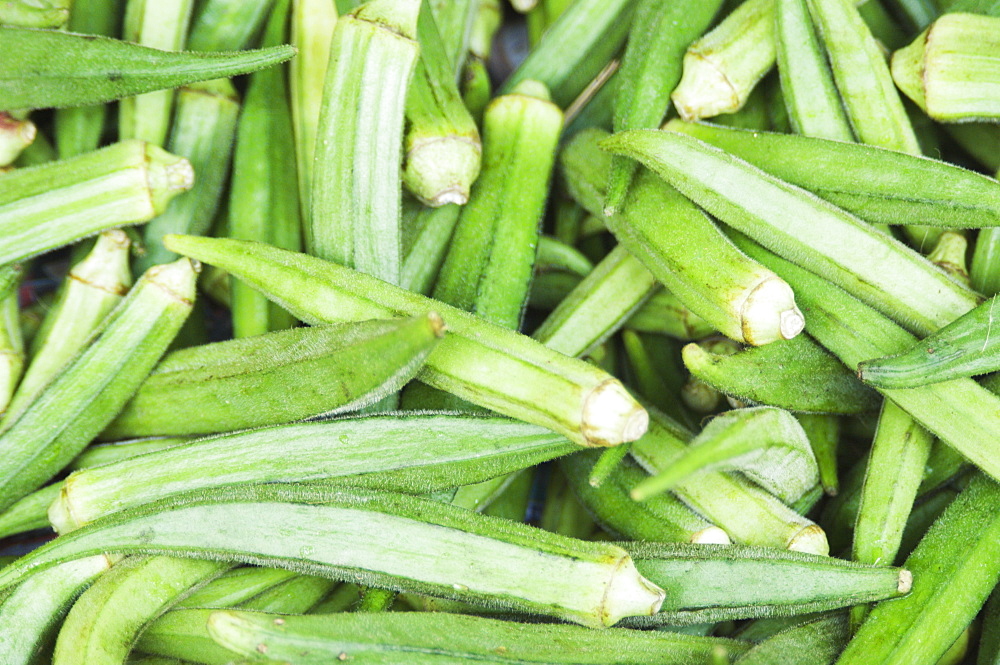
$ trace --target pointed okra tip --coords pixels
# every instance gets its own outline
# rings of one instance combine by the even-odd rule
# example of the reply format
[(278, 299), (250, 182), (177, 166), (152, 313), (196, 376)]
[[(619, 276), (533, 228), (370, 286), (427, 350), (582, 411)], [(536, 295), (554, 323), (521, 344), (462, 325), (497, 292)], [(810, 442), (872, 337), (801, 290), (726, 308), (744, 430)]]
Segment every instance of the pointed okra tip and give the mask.
[(165, 211), (171, 200), (179, 194), (190, 190), (194, 184), (195, 173), (191, 163), (186, 159), (170, 153), (155, 145), (146, 143), (145, 147), (146, 163), (146, 176), (150, 199), (156, 214), (161, 214)]
[(590, 446), (613, 446), (637, 440), (647, 432), (649, 421), (648, 413), (625, 389), (617, 379), (608, 379), (597, 386), (584, 399), (581, 417), (581, 432)]

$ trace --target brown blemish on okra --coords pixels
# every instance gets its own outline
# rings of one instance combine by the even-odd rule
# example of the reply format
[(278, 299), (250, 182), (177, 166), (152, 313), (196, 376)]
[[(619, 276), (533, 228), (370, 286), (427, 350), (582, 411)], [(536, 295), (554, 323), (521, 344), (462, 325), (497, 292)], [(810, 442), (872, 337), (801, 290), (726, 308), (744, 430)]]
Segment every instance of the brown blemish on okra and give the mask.
[[(188, 306), (193, 306), (193, 298), (181, 294), (187, 290), (188, 277), (185, 270), (178, 270), (179, 266), (175, 263), (153, 266), (146, 273), (148, 281), (179, 302)], [(197, 274), (201, 272), (201, 264), (198, 260), (189, 259), (191, 269)]]

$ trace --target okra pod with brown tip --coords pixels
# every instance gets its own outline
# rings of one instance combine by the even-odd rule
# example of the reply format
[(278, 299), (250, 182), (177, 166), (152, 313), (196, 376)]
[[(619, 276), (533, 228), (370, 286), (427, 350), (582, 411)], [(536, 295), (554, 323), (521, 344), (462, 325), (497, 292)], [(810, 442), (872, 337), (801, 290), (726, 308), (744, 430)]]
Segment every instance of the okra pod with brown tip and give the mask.
[(0, 464), (0, 506), (5, 508), (45, 483), (64, 467), (111, 421), (159, 359), (178, 331), (192, 308), (197, 268), (189, 259), (181, 259), (174, 263), (151, 268), (109, 316), (87, 346), (47, 387), (26, 409), (4, 425), (0, 433), (0, 443), (6, 452)]
[(124, 141), (100, 150), (73, 158), (15, 171), (3, 176), (4, 187), (0, 189), (0, 264), (12, 262), (63, 246), (106, 229), (144, 222), (163, 212), (174, 197), (192, 187), (194, 176), (190, 163), (156, 146), (138, 141)]
[(439, 311), (448, 322), (449, 331), (417, 377), (428, 384), (507, 415), (552, 428), (581, 445), (614, 445), (639, 438), (645, 431), (649, 419), (644, 409), (626, 392), (620, 382), (595, 367), (555, 352), (527, 337), (491, 324), (476, 316), (385, 283), (364, 274), (319, 259), (258, 244), (222, 239), (207, 239), (190, 236), (168, 236), (167, 243), (172, 250), (195, 255), (250, 283), (307, 323), (327, 323)]
[(16, 118), (5, 112), (0, 112), (0, 167), (8, 166), (18, 158), (22, 151), (34, 141), (37, 131), (36, 127), (31, 121)]

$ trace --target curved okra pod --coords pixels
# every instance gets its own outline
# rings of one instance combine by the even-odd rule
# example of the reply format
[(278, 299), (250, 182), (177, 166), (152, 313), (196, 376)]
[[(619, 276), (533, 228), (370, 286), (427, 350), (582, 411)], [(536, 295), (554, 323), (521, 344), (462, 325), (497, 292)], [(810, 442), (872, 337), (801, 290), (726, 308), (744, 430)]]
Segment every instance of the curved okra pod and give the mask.
[[(127, 553), (158, 553), (220, 561), (242, 561), (285, 568), (382, 587), (508, 607), (515, 610), (552, 616), (594, 627), (612, 626), (624, 617), (655, 614), (663, 598), (663, 591), (639, 576), (629, 555), (617, 546), (571, 539), (434, 501), (398, 494), (357, 489), (330, 489), (312, 486), (267, 485), (225, 488), (177, 496), (107, 517), (58, 539), (0, 570), (0, 587), (7, 587), (58, 563), (98, 552)], [(384, 549), (378, 538), (384, 533), (395, 534), (396, 547)], [(259, 533), (286, 533), (282, 538), (261, 539)], [(486, 577), (481, 573), (485, 566), (494, 572)], [(218, 529), (220, 522), (233, 528)]]
[(724, 531), (712, 525), (671, 495), (660, 495), (642, 503), (635, 502), (629, 495), (630, 490), (648, 476), (635, 464), (619, 464), (599, 486), (592, 485), (588, 478), (601, 453), (594, 451), (584, 451), (561, 459), (560, 464), (575, 495), (601, 525), (612, 533), (630, 539), (659, 542), (674, 542), (728, 544), (730, 540)]
[(70, 270), (57, 301), (44, 320), (32, 343), (32, 359), (5, 416), (6, 423), (25, 409), (51, 381), (83, 348), (92, 334), (126, 295), (133, 281), (129, 263), (130, 242), (126, 233), (119, 229), (102, 233), (87, 256)]
[(97, 579), (75, 602), (60, 628), (52, 659), (52, 665), (72, 665), (83, 662), (93, 665), (117, 665), (125, 662), (138, 635), (149, 622), (168, 608), (194, 586), (202, 584), (224, 572), (230, 565), (222, 562), (156, 556), (152, 557), (131, 557), (113, 566), (111, 570)]
[(748, 162), (774, 176), (811, 192), (837, 206), (873, 223), (890, 224), (908, 223), (954, 228), (980, 228), (1000, 225), (1000, 187), (995, 179), (942, 161), (866, 145), (784, 134), (733, 129), (714, 125), (673, 120), (664, 125), (666, 129), (695, 137)]
[(26, 581), (0, 601), (0, 616), (4, 629), (0, 635), (0, 661), (8, 665), (35, 665), (39, 652), (47, 652), (55, 638), (61, 620), (81, 591), (96, 578), (109, 569), (111, 562), (105, 554), (98, 554), (94, 556), (73, 560), (56, 566)]
[(70, 476), (48, 514), (59, 531), (71, 530), (102, 515), (180, 492), (237, 483), (272, 482), (341, 482), (362, 486), (406, 492), (424, 492), (476, 483), (577, 450), (569, 441), (542, 428), (505, 419), (437, 414), (407, 414), (376, 416), (290, 425), (217, 436), (79, 471)]
[(420, 1), (373, 0), (337, 20), (330, 48), (330, 59), (317, 135), (311, 199), (312, 212), (304, 231), (310, 254), (367, 272), (393, 284), (399, 284), (401, 260), (400, 237), (400, 149), (403, 139), (405, 100), (420, 49), (416, 39)]
[(274, 425), (361, 408), (395, 392), (415, 376), (444, 333), (443, 323), (435, 313), (410, 319), (376, 320), (330, 326), (299, 328), (179, 350), (165, 357), (103, 433), (105, 440), (160, 435), (171, 436), (205, 434)]
[(0, 509), (7, 507), (45, 483), (69, 463), (112, 419), (138, 387), (174, 338), (192, 308), (195, 291), (196, 269), (189, 259), (181, 259), (174, 263), (152, 268), (146, 272), (129, 294), (109, 316), (89, 344), (47, 387), (28, 407), (0, 429), (0, 445), (5, 451), (0, 467)]
[(993, 328), (995, 323), (1000, 334), (1000, 308), (996, 307), (999, 297), (995, 296), (926, 338), (902, 354), (862, 362), (858, 366), (858, 376), (865, 382), (878, 388), (909, 388), (936, 383), (952, 379), (983, 374), (1000, 369), (1000, 335), (994, 335)]
[[(166, 52), (108, 38), (51, 31), (40, 31), (0, 27), (0, 58), (5, 64), (5, 79), (0, 85), (0, 107), (5, 109), (62, 107), (102, 103), (150, 91), (174, 87), (194, 82), (247, 73), (288, 60), (296, 54), (291, 46), (236, 53), (198, 53)], [(51, 57), (56, 51), (64, 56), (57, 59)]]
[(739, 545), (689, 545), (648, 542), (621, 544), (632, 556), (641, 572), (665, 590), (666, 598), (660, 612), (652, 617), (637, 617), (628, 620), (628, 624), (648, 625), (653, 624), (686, 625), (749, 618), (788, 616), (843, 608), (859, 603), (895, 598), (909, 593), (914, 576), (906, 569), (867, 565), (813, 554)]
[[(690, 136), (667, 131), (637, 130), (616, 135), (603, 141), (603, 147), (611, 152), (633, 156), (647, 165), (691, 199), (731, 227), (754, 238), (768, 248), (809, 266), (809, 270), (840, 286), (912, 330), (927, 333), (947, 324), (979, 303), (979, 296), (911, 249), (846, 212), (735, 157)], [(937, 294), (934, 299), (927, 299), (927, 293)]]
[(419, 612), (288, 617), (233, 611), (218, 611), (208, 615), (209, 634), (222, 645), (242, 655), (251, 656), (262, 653), (277, 659), (293, 658), (303, 665), (317, 665), (335, 660), (346, 654), (376, 665), (387, 665), (404, 661), (416, 665), (430, 665), (474, 661), (501, 664), (534, 662), (551, 664), (598, 665), (612, 661), (621, 665), (637, 665), (654, 662), (670, 665), (712, 663), (715, 656), (736, 657), (748, 649), (748, 644), (729, 639), (623, 629), (599, 632), (563, 625), (518, 623), (457, 614)]
[(693, 375), (719, 391), (742, 401), (779, 407), (800, 413), (851, 414), (874, 412), (878, 409), (879, 395), (868, 388), (837, 358), (807, 336), (801, 335), (793, 339), (748, 349), (732, 355), (713, 354), (696, 344), (687, 344), (682, 351), (684, 364)]
[(101, 231), (123, 225), (142, 223), (163, 212), (174, 197), (192, 188), (194, 177), (191, 163), (156, 146), (138, 141), (124, 141), (91, 153), (69, 159), (15, 171), (3, 176), (4, 187), (0, 191), (0, 264), (16, 261), (63, 246)]
[(187, 236), (169, 236), (166, 243), (172, 250), (197, 256), (250, 283), (304, 321), (316, 324), (438, 311), (448, 320), (449, 331), (418, 375), (421, 381), (493, 410), (556, 430), (580, 445), (614, 445), (639, 438), (646, 430), (648, 416), (617, 380), (585, 362), (568, 358), (529, 338), (494, 325), (468, 313), (393, 286), (353, 270), (312, 257), (252, 243)]

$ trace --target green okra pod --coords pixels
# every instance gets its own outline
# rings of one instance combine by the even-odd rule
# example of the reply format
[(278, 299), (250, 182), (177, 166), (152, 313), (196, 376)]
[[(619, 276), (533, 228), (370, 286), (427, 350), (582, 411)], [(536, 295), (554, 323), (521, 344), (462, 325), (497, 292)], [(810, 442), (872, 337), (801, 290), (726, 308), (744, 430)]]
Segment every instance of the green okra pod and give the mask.
[(181, 444), (189, 442), (192, 437), (157, 437), (90, 445), (65, 468), (69, 471), (73, 471), (115, 462), (149, 452), (160, 450)]
[(717, 331), (713, 327), (683, 304), (676, 296), (665, 289), (655, 289), (649, 299), (632, 314), (625, 323), (625, 328), (636, 331), (664, 335), (683, 341), (697, 340), (708, 336)]
[(884, 566), (877, 567), (811, 554), (760, 547), (711, 545), (696, 546), (665, 543), (644, 542), (640, 543), (623, 543), (644, 575), (664, 588), (667, 595), (659, 613), (653, 616), (629, 619), (628, 624), (653, 624), (686, 625), (735, 619), (789, 616), (842, 608), (855, 604), (899, 597), (910, 592), (913, 577), (909, 570)]
[(330, 59), (316, 141), (310, 221), (305, 228), (306, 244), (312, 254), (366, 272), (394, 284), (399, 284), (401, 262), (400, 233), (400, 148), (403, 136), (405, 100), (420, 49), (416, 39), (420, 1), (373, 0), (337, 21), (331, 43)]
[(417, 377), (424, 382), (491, 409), (554, 429), (581, 445), (614, 445), (640, 437), (648, 424), (648, 415), (614, 378), (582, 361), (570, 359), (526, 337), (494, 325), (468, 313), (397, 288), (366, 275), (319, 259), (253, 243), (188, 236), (169, 236), (168, 248), (200, 257), (255, 285), (304, 321), (315, 324), (422, 313), (434, 309), (448, 320), (449, 331)]
[(695, 344), (686, 345), (683, 350), (684, 364), (693, 375), (723, 393), (742, 401), (781, 407), (798, 413), (837, 414), (843, 415), (874, 412), (878, 409), (879, 397), (873, 390), (867, 388), (835, 357), (809, 337), (802, 335), (792, 339), (745, 350), (733, 355), (714, 354)]
[(0, 513), (0, 538), (38, 529), (42, 529), (50, 526), (47, 511), (48, 507), (59, 497), (60, 483), (54, 483), (33, 492), (21, 499)]
[[(667, 131), (637, 130), (618, 134), (602, 143), (605, 149), (638, 158), (697, 203), (735, 229), (750, 236), (770, 249), (808, 265), (810, 270), (840, 286), (912, 330), (927, 333), (941, 327), (978, 304), (980, 297), (968, 288), (953, 281), (944, 271), (901, 243), (850, 214), (693, 137)], [(937, 294), (933, 300), (926, 298), (929, 293)]]
[(272, 482), (338, 482), (405, 492), (425, 492), (479, 482), (563, 455), (576, 449), (568, 440), (539, 427), (500, 418), (409, 413), (296, 424), (217, 436), (83, 470), (71, 474), (49, 512), (51, 521), (61, 531), (69, 530), (105, 514), (180, 492), (235, 483)]
[(47, 0), (40, 2), (28, 0), (13, 0), (0, 5), (0, 25), (6, 25), (30, 28), (46, 29), (59, 28), (65, 25), (70, 16), (69, 3), (52, 2)]
[(947, 13), (937, 20), (908, 46), (896, 52), (892, 59), (892, 77), (901, 90), (933, 119), (942, 122), (996, 121), (1000, 116), (1000, 104), (997, 100), (1000, 83), (1000, 16), (984, 16), (962, 13)]
[(274, 658), (303, 658), (295, 661), (307, 665), (329, 662), (344, 654), (375, 664), (384, 665), (404, 661), (418, 665), (475, 661), (494, 663), (536, 663), (594, 665), (612, 660), (623, 665), (636, 665), (653, 661), (666, 665), (685, 663), (711, 663), (713, 655), (719, 653), (734, 657), (744, 652), (749, 645), (733, 640), (670, 633), (626, 630), (596, 632), (565, 625), (515, 623), (487, 618), (441, 613), (392, 613), (376, 615), (343, 614), (323, 616), (283, 617), (231, 611), (218, 611), (208, 617), (209, 634), (222, 645), (248, 657), (263, 652)]
[[(628, 43), (622, 59), (614, 107), (614, 128), (615, 132), (631, 129), (655, 128), (659, 126), (670, 105), (670, 95), (681, 79), (683, 55), (688, 45), (705, 31), (722, 5), (722, 0), (706, 0), (692, 4), (667, 0), (638, 0), (629, 35)], [(624, 158), (618, 157), (612, 167), (604, 209), (606, 217), (615, 214), (624, 202), (627, 189), (636, 171), (636, 165)]]
[(242, 567), (229, 570), (196, 589), (184, 598), (173, 604), (172, 609), (197, 608), (225, 608), (243, 605), (295, 577), (296, 573), (287, 570), (263, 567)]
[(462, 210), (433, 292), (434, 298), (474, 313), (498, 325), (515, 330), (519, 328), (534, 266), (540, 223), (547, 197), (549, 180), (563, 119), (561, 110), (549, 101), (547, 90), (536, 82), (524, 81), (510, 93), (497, 98), (487, 107), (484, 117), (484, 160), (482, 173), (474, 188), (470, 201)]
[(468, 48), (470, 57), (467, 62), (472, 63), (477, 61), (483, 63), (489, 60), (492, 50), (494, 39), (503, 21), (503, 9), (501, 5), (501, 0), (478, 0), (474, 15), (471, 19), (472, 23), (468, 40)]
[[(570, 539), (512, 522), (492, 518), (435, 501), (386, 492), (283, 485), (226, 488), (175, 497), (111, 516), (65, 535), (0, 571), (0, 586), (6, 587), (60, 562), (99, 552), (146, 553), (153, 551), (193, 558), (261, 563), (381, 587), (504, 606), (516, 610), (553, 616), (594, 627), (610, 626), (627, 616), (655, 614), (663, 598), (663, 591), (639, 575), (628, 553), (616, 546)], [(395, 533), (397, 547), (387, 551), (377, 541), (380, 533)], [(281, 530), (287, 537), (261, 540), (258, 533)], [(489, 566), (495, 573), (482, 576), (482, 566)], [(232, 528), (218, 529), (220, 523), (230, 524)]]
[(40, 652), (47, 652), (56, 636), (61, 620), (79, 594), (84, 589), (96, 578), (109, 569), (111, 563), (109, 557), (102, 553), (91, 557), (78, 559), (61, 564), (36, 576), (22, 584), (0, 602), (0, 618), (3, 622), (4, 630), (0, 637), (0, 658), (6, 665), (34, 665)]
[(994, 590), (984, 608), (982, 627), (982, 634), (980, 639), (977, 665), (993, 665), (1000, 660), (1000, 622), (1000, 592)]
[(850, 638), (848, 623), (844, 615), (840, 613), (821, 617), (782, 631), (757, 645), (737, 660), (737, 665), (767, 665), (778, 662), (788, 665), (833, 665), (844, 646)]
[(586, 256), (569, 244), (551, 236), (543, 235), (539, 237), (538, 254), (536, 264), (536, 273), (557, 270), (566, 271), (584, 277), (594, 269), (594, 265)]
[(730, 540), (725, 532), (694, 513), (687, 506), (671, 495), (660, 495), (642, 503), (635, 502), (628, 493), (648, 475), (635, 464), (619, 464), (599, 486), (594, 486), (588, 478), (601, 453), (594, 451), (583, 451), (560, 459), (560, 464), (575, 495), (591, 514), (606, 530), (620, 537), (644, 541), (728, 544)]
[(197, 7), (197, 13), (192, 20), (190, 30), (186, 42), (186, 49), (193, 51), (233, 51), (245, 49), (251, 44), (265, 22), (275, 0), (206, 0)]
[(138, 635), (147, 624), (195, 586), (219, 575), (230, 566), (222, 562), (156, 556), (152, 557), (131, 557), (117, 564), (107, 573), (98, 578), (76, 601), (62, 624), (52, 658), (53, 665), (71, 665), (82, 661), (95, 665), (114, 665), (124, 663)]
[(448, 58), (443, 39), (430, 4), (422, 3), (417, 22), (417, 35), (420, 46), (420, 56), (406, 100), (406, 116), (407, 128), (403, 149), (405, 153), (402, 180), (411, 193), (426, 204), (435, 207), (452, 203), (462, 205), (469, 200), (470, 190), (480, 171), (482, 147), (476, 123), (459, 94), (454, 68)]
[[(296, 54), (291, 46), (237, 53), (194, 53), (166, 52), (99, 36), (0, 27), (0, 58), (5, 64), (4, 76), (0, 83), (0, 109), (66, 107), (100, 103), (199, 81), (244, 74), (288, 60)], [(61, 58), (52, 58), (52, 53), (61, 53)]]
[(16, 118), (5, 112), (0, 112), (0, 167), (6, 167), (17, 159), (24, 149), (31, 145), (37, 134), (37, 127), (29, 120)]
[[(636, 0), (581, 0), (572, 4), (555, 22), (525, 60), (511, 75), (504, 84), (502, 92), (509, 93), (523, 80), (538, 80), (551, 89), (553, 102), (565, 109), (577, 97), (611, 60), (625, 42), (636, 5)], [(573, 44), (573, 49), (567, 53), (566, 44)]]
[(141, 273), (146, 268), (175, 259), (176, 255), (162, 247), (162, 237), (168, 233), (188, 233), (200, 235), (206, 233), (217, 212), (229, 170), (240, 105), (236, 90), (227, 78), (192, 84), (178, 90), (173, 122), (167, 147), (170, 152), (189, 160), (197, 176), (192, 189), (173, 200), (164, 212), (151, 220), (143, 229), (144, 254), (139, 258), (137, 272)]
[(102, 438), (116, 439), (146, 436), (207, 434), (272, 425), (359, 409), (401, 389), (417, 372), (444, 333), (444, 324), (435, 313), (424, 316), (390, 321), (376, 320), (337, 325), (294, 329), (179, 350), (165, 356), (103, 433)]
[(10, 405), (22, 375), (25, 364), (25, 351), (18, 313), (18, 304), (17, 281), (12, 289), (0, 289), (0, 414), (4, 414), (10, 410)]
[(424, 295), (430, 295), (439, 271), (447, 253), (450, 241), (462, 210), (456, 203), (435, 208), (422, 208), (417, 214), (413, 223), (404, 228), (404, 257), (401, 269), (401, 286), (406, 289)]
[(26, 409), (4, 424), (0, 432), (0, 443), (6, 452), (0, 465), (0, 506), (5, 508), (42, 485), (70, 462), (114, 417), (162, 355), (190, 312), (195, 293), (196, 268), (189, 259), (182, 259), (172, 264), (151, 268), (111, 314), (83, 351), (68, 365)]
[(888, 224), (906, 223), (955, 228), (982, 228), (1000, 224), (1000, 187), (994, 179), (941, 161), (865, 145), (773, 133), (736, 130), (713, 125), (670, 121), (665, 128), (687, 134), (717, 147), (764, 170), (772, 175), (809, 191), (843, 209), (873, 223)]
[(452, 78), (457, 80), (460, 76), (468, 54), (473, 25), (474, 21), (482, 3), (477, 0), (429, 0), (428, 4), (432, 12), (440, 33), (446, 59), (450, 69)]
[(806, 433), (817, 463), (820, 482), (825, 493), (829, 496), (834, 496), (838, 494), (839, 485), (837, 452), (839, 447), (840, 437), (840, 419), (836, 416), (824, 414), (808, 414), (800, 413), (795, 416)]
[(858, 376), (865, 382), (878, 388), (910, 388), (958, 378), (984, 374), (1000, 369), (1000, 354), (997, 349), (999, 345), (992, 330), (995, 321), (1000, 327), (1000, 312), (996, 306), (998, 298), (995, 296), (924, 339), (902, 354), (861, 362), (858, 367)]
[(126, 295), (132, 283), (132, 275), (129, 265), (130, 240), (122, 230), (113, 230), (102, 233), (87, 256), (70, 270), (56, 302), (32, 342), (32, 359), (5, 416), (8, 423), (14, 414), (24, 410), (38, 395), (84, 347), (94, 331), (98, 329), (108, 315)]
[(12, 262), (65, 245), (103, 230), (146, 221), (165, 210), (171, 199), (192, 187), (194, 175), (190, 163), (153, 145), (137, 141), (125, 141), (78, 157), (15, 171), (2, 177), (5, 185), (0, 194), (0, 263)]
[(915, 575), (912, 593), (906, 598), (876, 606), (838, 660), (839, 665), (905, 663), (911, 665), (934, 664), (948, 650), (979, 611), (1000, 577), (998, 549), (1000, 522), (997, 517), (1000, 504), (1000, 490), (994, 481), (979, 475), (966, 488), (931, 527), (904, 565)]

